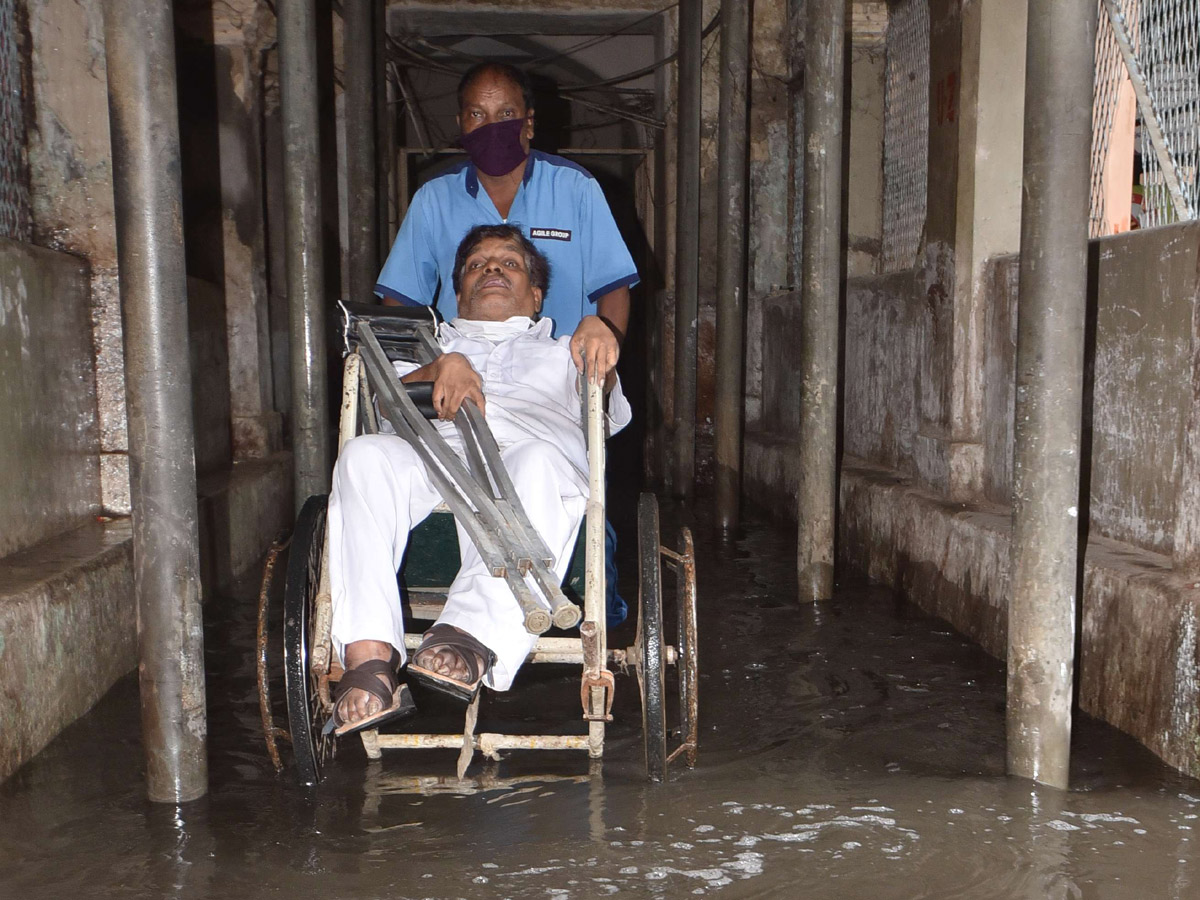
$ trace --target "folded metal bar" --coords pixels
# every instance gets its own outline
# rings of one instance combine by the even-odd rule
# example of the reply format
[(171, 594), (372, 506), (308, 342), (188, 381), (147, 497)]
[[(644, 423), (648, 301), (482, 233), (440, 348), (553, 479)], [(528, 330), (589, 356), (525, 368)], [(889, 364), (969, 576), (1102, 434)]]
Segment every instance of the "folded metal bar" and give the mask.
[(511, 556), (511, 531), (493, 504), (435, 428), (426, 420), (402, 386), (368, 324), (360, 322), (358, 329), (362, 343), (360, 351), (374, 380), (381, 409), (399, 436), (411, 445), (424, 462), (431, 478), (456, 519), (467, 532), (493, 575), (505, 579), (523, 612), (525, 628), (531, 633), (540, 634), (549, 629), (552, 617), (538, 602), (523, 580), (508, 563)]
[[(552, 569), (555, 559), (530, 521), (501, 457), (500, 449), (480, 410), (472, 403), (464, 402), (455, 421), (466, 445), (469, 459), (477, 459), (481, 454), (491, 477), (482, 474), (479, 479), (490, 486), (494, 482), (497, 493), (493, 495), (498, 509), (522, 544), (514, 548), (520, 573), (532, 575), (551, 607), (553, 624), (564, 629), (575, 627), (581, 619), (580, 608), (564, 595)], [(441, 348), (426, 330), (420, 329), (416, 335), (434, 360), (442, 354)]]
[[(552, 624), (568, 629), (579, 622), (579, 608), (564, 596), (550, 567), (554, 560), (528, 520), (500, 458), (498, 446), (474, 404), (464, 404), (455, 423), (463, 437), (467, 458), (465, 465), (433, 425), (425, 419), (401, 385), (368, 322), (358, 322), (360, 352), (375, 383), (381, 409), (400, 437), (408, 441), (421, 457), (452, 512), (470, 536), (495, 577), (504, 577), (525, 615), (525, 627), (533, 634), (543, 634)], [(523, 577), (531, 573), (552, 607), (549, 614), (538, 602)], [(441, 353), (425, 327), (414, 330), (428, 356)]]
[[(529, 521), (501, 458), (499, 446), (476, 405), (464, 403), (459, 415), (466, 422), (456, 422), (470, 452), (477, 449), (484, 457), (498, 492), (494, 496), (507, 502), (512, 512), (514, 523), (524, 534), (527, 544), (545, 567), (552, 567), (555, 561), (539, 534)], [(418, 338), (434, 360), (442, 354), (441, 348), (425, 330), (418, 331)]]
[(493, 539), (494, 530), (485, 529), (480, 517), (487, 515), (485, 497), (472, 480), (461, 462), (419, 412), (401, 385), (369, 325), (360, 322), (358, 329), (361, 341), (360, 352), (373, 379), (380, 408), (399, 436), (407, 440), (426, 464), (429, 474), (452, 512), (472, 538), (494, 577), (504, 577), (507, 565), (504, 555)]

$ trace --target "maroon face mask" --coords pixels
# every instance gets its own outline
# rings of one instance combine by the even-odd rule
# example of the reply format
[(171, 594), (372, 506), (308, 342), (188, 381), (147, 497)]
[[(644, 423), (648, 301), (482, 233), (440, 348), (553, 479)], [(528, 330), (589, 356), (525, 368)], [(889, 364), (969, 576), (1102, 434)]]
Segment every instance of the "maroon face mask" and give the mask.
[(520, 141), (521, 133), (525, 126), (525, 119), (513, 119), (486, 124), (460, 136), (459, 143), (467, 152), (474, 165), (482, 172), (490, 176), (500, 176), (512, 172), (526, 157), (526, 152)]

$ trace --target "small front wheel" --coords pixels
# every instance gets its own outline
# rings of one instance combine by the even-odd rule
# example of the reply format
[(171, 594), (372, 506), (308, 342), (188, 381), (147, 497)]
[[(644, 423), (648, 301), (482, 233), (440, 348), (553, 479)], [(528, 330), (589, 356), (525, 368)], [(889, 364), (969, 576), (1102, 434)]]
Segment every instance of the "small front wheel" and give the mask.
[(636, 671), (641, 695), (646, 767), (649, 779), (661, 782), (664, 778), (667, 764), (664, 655), (662, 605), (662, 579), (659, 518), (657, 499), (653, 494), (643, 493), (639, 499), (638, 516), (639, 585), (637, 629), (635, 643), (637, 650)]

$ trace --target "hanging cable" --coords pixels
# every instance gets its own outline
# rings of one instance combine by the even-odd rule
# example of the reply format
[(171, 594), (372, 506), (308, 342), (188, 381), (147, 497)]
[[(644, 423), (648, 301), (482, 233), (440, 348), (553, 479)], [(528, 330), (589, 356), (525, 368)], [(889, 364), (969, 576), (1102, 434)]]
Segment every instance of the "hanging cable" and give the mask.
[[(560, 92), (574, 92), (594, 89), (618, 84), (645, 76), (675, 61), (678, 54), (672, 53), (666, 57), (637, 70), (600, 81), (579, 85), (564, 85), (559, 87)], [(721, 12), (717, 11), (702, 32), (702, 39), (707, 38), (719, 25)]]
[(569, 56), (616, 37), (668, 11), (678, 5), (677, 1), (668, 5), (609, 33), (591, 38), (565, 50), (540, 59), (532, 59), (526, 66), (531, 69), (542, 67), (561, 58)]

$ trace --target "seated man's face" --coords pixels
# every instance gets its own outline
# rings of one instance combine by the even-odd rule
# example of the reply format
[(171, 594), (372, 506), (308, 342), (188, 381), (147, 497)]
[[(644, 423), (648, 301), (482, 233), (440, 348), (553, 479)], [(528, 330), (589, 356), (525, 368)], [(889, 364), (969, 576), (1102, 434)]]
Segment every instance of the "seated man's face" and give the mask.
[(540, 310), (543, 298), (541, 289), (532, 286), (523, 250), (517, 243), (502, 238), (490, 237), (483, 239), (466, 258), (460, 278), (460, 291), (458, 295), (458, 314), (461, 318), (486, 321), (502, 321), (513, 316), (534, 317)]

